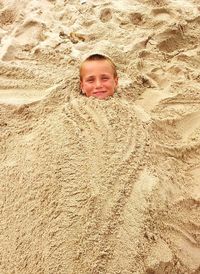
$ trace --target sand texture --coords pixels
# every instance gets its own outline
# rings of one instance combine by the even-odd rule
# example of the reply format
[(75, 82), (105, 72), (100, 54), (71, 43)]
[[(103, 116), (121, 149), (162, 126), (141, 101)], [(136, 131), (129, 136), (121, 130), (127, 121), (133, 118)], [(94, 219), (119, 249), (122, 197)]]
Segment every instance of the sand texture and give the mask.
[[(0, 0), (0, 274), (200, 274), (200, 4), (199, 0), (123, 0), (111, 1), (103, 0), (89, 1), (45, 0)], [(85, 97), (79, 93), (79, 64), (84, 57), (93, 52), (108, 54), (117, 65), (120, 80), (118, 90), (114, 97), (106, 100)]]

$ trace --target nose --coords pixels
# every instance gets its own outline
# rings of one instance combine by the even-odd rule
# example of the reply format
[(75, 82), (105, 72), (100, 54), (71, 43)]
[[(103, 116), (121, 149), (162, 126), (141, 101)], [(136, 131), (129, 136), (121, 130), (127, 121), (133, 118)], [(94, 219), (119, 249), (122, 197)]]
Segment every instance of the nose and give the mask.
[(97, 77), (95, 84), (96, 89), (97, 88), (101, 88), (102, 87), (102, 83), (101, 79), (98, 79)]

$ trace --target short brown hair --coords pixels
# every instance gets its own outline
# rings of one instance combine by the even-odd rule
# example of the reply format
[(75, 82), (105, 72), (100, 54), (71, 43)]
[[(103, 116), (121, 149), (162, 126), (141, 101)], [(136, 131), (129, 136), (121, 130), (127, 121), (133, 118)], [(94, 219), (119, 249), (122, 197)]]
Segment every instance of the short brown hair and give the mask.
[(102, 54), (93, 54), (89, 56), (81, 63), (80, 69), (79, 73), (80, 71), (80, 79), (82, 79), (81, 72), (82, 74), (82, 68), (85, 62), (90, 61), (95, 61), (100, 60), (100, 61), (104, 60), (108, 61), (111, 65), (113, 69), (114, 75), (114, 77), (117, 77), (117, 72), (116, 65), (114, 63), (109, 57)]

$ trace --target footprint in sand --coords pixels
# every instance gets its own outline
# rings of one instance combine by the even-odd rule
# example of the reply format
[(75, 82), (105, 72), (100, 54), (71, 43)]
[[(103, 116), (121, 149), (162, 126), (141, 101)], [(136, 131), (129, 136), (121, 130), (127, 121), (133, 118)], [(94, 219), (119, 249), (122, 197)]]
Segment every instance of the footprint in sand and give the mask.
[(28, 44), (36, 44), (41, 41), (44, 41), (45, 39), (44, 33), (43, 32), (45, 29), (45, 25), (42, 23), (38, 21), (34, 20), (28, 20), (16, 31), (15, 36), (19, 44), (23, 44), (21, 45)]
[(163, 21), (169, 22), (168, 21), (172, 18), (172, 14), (168, 9), (164, 8), (154, 8), (153, 10), (152, 8), (151, 14), (152, 14), (154, 18), (159, 19)]
[(179, 50), (192, 47), (193, 44), (196, 43), (198, 38), (187, 35), (184, 34), (184, 30), (182, 26), (180, 25), (179, 27), (178, 25), (173, 29), (168, 29), (162, 33), (159, 34), (154, 38), (158, 41), (157, 46), (158, 49), (163, 52), (169, 53)]
[(143, 23), (143, 17), (141, 13), (135, 12), (137, 13), (130, 13), (129, 16), (130, 22), (134, 25), (141, 25), (139, 24)]
[(44, 30), (46, 29), (46, 26), (41, 22), (33, 20), (27, 20), (27, 21), (17, 29), (12, 37), (10, 37), (8, 41), (3, 45), (0, 58), (5, 61), (17, 59), (27, 59), (27, 55), (31, 52), (29, 51), (40, 43), (39, 42), (43, 41), (47, 38), (44, 34)]
[(100, 13), (100, 19), (103, 23), (106, 22), (110, 21), (112, 18), (112, 12), (110, 8), (104, 8), (106, 9), (102, 9)]
[(11, 24), (15, 21), (16, 17), (16, 11), (15, 13), (12, 9), (8, 8), (6, 9), (2, 9), (4, 10), (0, 11), (0, 25), (1, 27), (6, 26)]
[(176, 123), (177, 128), (179, 133), (184, 141), (188, 141), (190, 139), (197, 139), (200, 141), (199, 135), (200, 127), (200, 111), (186, 115), (180, 120)]

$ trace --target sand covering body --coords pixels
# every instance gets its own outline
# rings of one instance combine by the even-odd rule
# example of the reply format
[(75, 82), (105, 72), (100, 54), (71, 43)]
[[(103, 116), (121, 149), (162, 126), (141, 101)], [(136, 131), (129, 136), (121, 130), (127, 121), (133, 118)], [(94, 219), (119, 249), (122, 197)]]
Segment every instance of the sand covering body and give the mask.
[[(79, 1), (22, 1), (0, 1), (0, 36), (1, 42), (0, 59), (0, 158), (0, 274), (56, 273), (83, 274), (96, 273), (114, 274), (143, 273), (200, 273), (200, 115), (200, 77), (199, 72), (200, 56), (199, 39), (200, 25), (198, 1), (88, 1), (81, 5)], [(100, 52), (110, 55), (118, 67), (120, 86), (114, 97), (104, 101), (79, 95), (78, 70), (80, 60), (90, 52)]]

